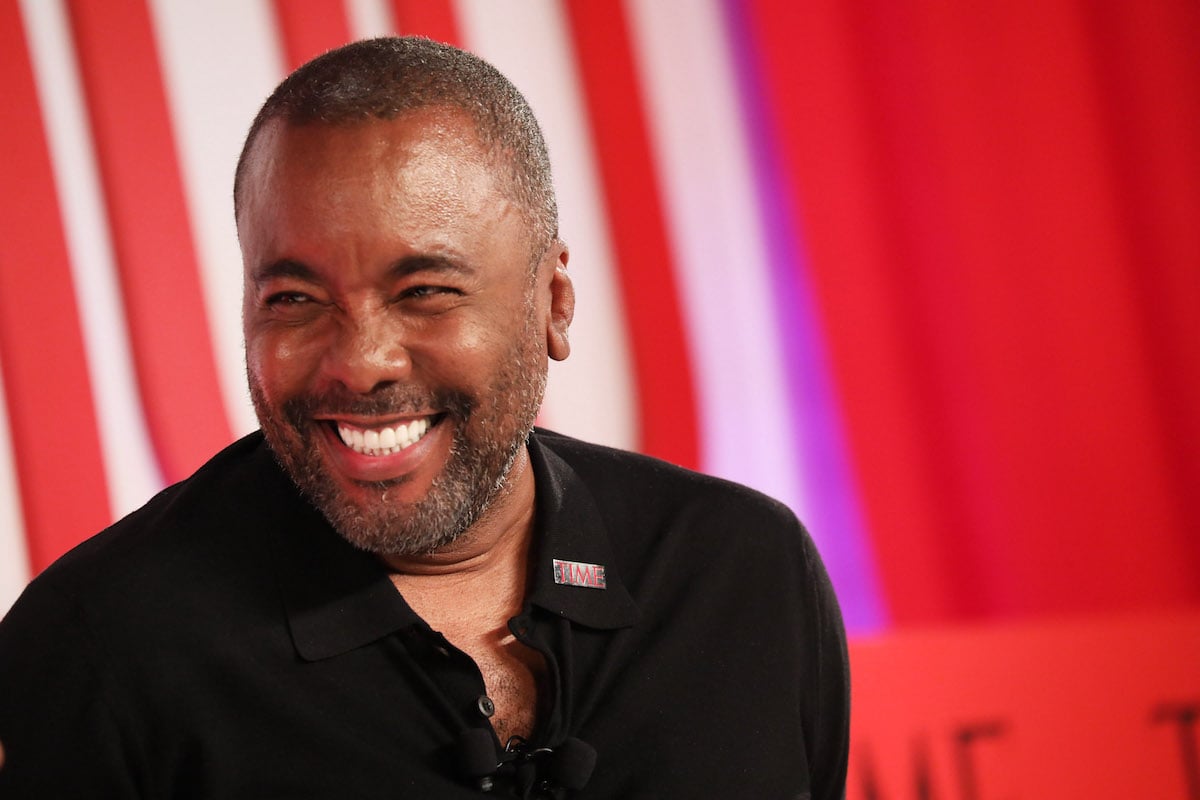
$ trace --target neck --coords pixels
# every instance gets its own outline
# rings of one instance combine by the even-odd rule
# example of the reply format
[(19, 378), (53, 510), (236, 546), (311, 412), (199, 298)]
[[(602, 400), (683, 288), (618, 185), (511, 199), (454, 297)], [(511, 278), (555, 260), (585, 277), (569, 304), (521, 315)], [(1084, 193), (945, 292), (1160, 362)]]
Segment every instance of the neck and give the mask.
[(510, 570), (518, 564), (523, 567), (528, 557), (533, 531), (535, 487), (527, 449), (522, 448), (513, 463), (504, 485), (477, 521), (449, 545), (429, 553), (401, 556), (384, 556), (383, 560), (397, 576), (415, 578), (455, 575), (463, 577), (499, 570)]

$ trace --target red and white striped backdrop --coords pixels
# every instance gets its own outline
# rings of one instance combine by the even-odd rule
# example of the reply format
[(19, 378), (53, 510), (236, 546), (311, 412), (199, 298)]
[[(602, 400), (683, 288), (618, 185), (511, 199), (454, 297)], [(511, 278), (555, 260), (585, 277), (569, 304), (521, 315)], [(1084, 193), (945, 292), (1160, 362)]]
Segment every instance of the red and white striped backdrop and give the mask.
[[(262, 99), (292, 65), (345, 39), (402, 31), (427, 33), (464, 45), (495, 63), (527, 94), (545, 129), (555, 164), (564, 233), (572, 248), (571, 268), (581, 300), (573, 331), (575, 354), (553, 371), (543, 424), (596, 441), (653, 452), (750, 482), (803, 510), (803, 483), (793, 448), (765, 274), (749, 265), (765, 263), (721, 5), (716, 2), (597, 4), (474, 1), (443, 3), (122, 0), (110, 3), (5, 0), (9, 59), (26, 49), (36, 98), (23, 98), (24, 137), (43, 137), (48, 163), (31, 156), (4, 190), (13, 205), (39, 204), (8, 217), (10, 226), (23, 228), (43, 266), (11, 268), (16, 278), (35, 282), (39, 303), (9, 310), (24, 320), (5, 353), (10, 392), (22, 401), (21, 428), (0, 425), (0, 564), (0, 607), (6, 606), (30, 574), (79, 537), (139, 505), (165, 483), (182, 478), (223, 442), (255, 426), (245, 387), (240, 336), (240, 266), (230, 211), (230, 176), (245, 129)], [(588, 115), (604, 115), (623, 126), (598, 140)], [(677, 283), (675, 260), (688, 262), (691, 279)], [(652, 126), (640, 117), (639, 97), (655, 113)], [(24, 495), (18, 489), (17, 470), (26, 473)]]
[(1200, 7), (1192, 0), (1103, 5), (1031, 0), (985, 6), (890, 0), (208, 0), (0, 0), (0, 79), (6, 91), (0, 135), (0, 609), (6, 608), (32, 573), (255, 425), (244, 385), (240, 329), (240, 263), (231, 216), (230, 179), (244, 133), (261, 100), (292, 66), (348, 39), (390, 32), (421, 33), (467, 47), (493, 62), (527, 94), (548, 135), (579, 302), (570, 361), (554, 366), (542, 421), (569, 434), (644, 451), (756, 486), (790, 504), (813, 528), (854, 633), (895, 624), (1180, 606), (1200, 601), (1200, 240)]

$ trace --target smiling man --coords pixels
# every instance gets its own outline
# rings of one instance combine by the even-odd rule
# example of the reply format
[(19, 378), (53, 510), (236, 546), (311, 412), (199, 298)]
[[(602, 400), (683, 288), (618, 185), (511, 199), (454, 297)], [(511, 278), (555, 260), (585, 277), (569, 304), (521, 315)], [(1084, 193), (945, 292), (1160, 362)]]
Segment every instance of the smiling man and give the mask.
[(189, 478), (73, 551), (35, 580), (0, 627), (0, 737), (9, 751), (0, 786), (3, 797), (352, 797), (835, 798), (844, 792), (848, 731), (848, 680), (843, 632), (829, 581), (808, 536), (788, 509), (748, 489), (645, 458), (534, 429), (550, 359), (566, 358), (574, 300), (542, 135), (522, 96), (491, 66), (461, 51), (421, 39), (381, 39), (349, 45), (306, 64), (276, 88), (252, 125), (236, 174), (235, 210), (244, 263), (244, 326), (249, 384), (262, 430), (230, 446)]
[[(528, 216), (502, 168), (503, 159), (480, 139), (473, 121), (459, 110), (437, 108), (346, 126), (300, 126), (277, 119), (262, 125), (244, 161), (237, 219), (246, 267), (244, 318), (251, 392), (268, 441), (302, 487), (347, 538), (386, 557), (408, 557), (450, 546), (488, 510), (491, 517), (528, 508), (532, 490), (524, 445), (540, 404), (548, 355), (564, 359), (573, 300), (563, 244), (528, 235)], [(522, 527), (513, 520), (496, 519), (481, 527)]]

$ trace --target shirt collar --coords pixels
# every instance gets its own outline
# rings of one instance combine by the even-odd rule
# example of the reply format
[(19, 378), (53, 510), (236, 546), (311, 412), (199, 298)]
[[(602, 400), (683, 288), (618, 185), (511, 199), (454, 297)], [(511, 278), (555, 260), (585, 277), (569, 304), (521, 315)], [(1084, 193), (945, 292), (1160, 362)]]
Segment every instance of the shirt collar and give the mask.
[[(275, 462), (264, 442), (259, 455), (270, 461), (271, 492), (283, 498), (271, 527), (276, 531), (277, 572), (293, 640), (299, 656), (312, 662), (348, 652), (420, 621), (389, 580), (386, 567), (374, 556), (354, 548), (333, 530), (320, 513), (306, 501)], [(607, 535), (593, 497), (580, 477), (563, 459), (543, 444), (536, 431), (528, 443), (536, 481), (535, 564), (529, 603), (578, 624), (597, 629), (612, 629), (631, 626), (637, 619), (637, 607), (620, 580)], [(606, 589), (554, 583), (554, 559), (605, 567)]]
[[(550, 612), (590, 628), (613, 629), (632, 626), (637, 620), (637, 606), (622, 583), (607, 533), (593, 495), (582, 479), (567, 462), (542, 441), (540, 433), (536, 430), (529, 447), (536, 483), (537, 540), (532, 589), (528, 602)], [(604, 567), (605, 585), (603, 589), (555, 583), (554, 560)]]
[(324, 518), (299, 492), (279, 467), (274, 468), (285, 499), (272, 523), (276, 538), (276, 567), (289, 625), (296, 650), (303, 659), (315, 661), (347, 652), (419, 621), (389, 580), (385, 566), (373, 555), (355, 548), (336, 533)]

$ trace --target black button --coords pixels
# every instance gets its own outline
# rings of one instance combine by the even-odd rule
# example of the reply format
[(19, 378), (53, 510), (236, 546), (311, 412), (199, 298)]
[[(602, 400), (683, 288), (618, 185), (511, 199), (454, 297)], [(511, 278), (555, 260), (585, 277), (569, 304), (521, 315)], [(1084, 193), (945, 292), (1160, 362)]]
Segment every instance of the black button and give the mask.
[(487, 718), (489, 718), (493, 716), (495, 712), (495, 705), (492, 699), (485, 695), (481, 695), (477, 700), (477, 708), (481, 715)]

